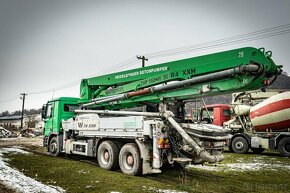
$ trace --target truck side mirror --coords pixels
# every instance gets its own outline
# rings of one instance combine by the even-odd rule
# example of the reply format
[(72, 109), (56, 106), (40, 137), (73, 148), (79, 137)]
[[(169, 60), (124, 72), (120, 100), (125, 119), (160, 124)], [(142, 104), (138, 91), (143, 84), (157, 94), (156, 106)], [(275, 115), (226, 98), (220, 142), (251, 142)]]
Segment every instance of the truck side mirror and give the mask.
[(46, 109), (47, 105), (45, 103), (42, 107), (41, 118), (44, 119), (46, 118)]

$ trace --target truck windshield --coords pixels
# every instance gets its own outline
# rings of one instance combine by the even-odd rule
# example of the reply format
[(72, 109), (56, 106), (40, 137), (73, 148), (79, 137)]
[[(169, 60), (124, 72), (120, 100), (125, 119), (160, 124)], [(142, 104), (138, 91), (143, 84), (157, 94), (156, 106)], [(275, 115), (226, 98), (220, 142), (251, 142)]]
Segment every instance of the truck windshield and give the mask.
[(52, 104), (48, 104), (47, 106), (46, 113), (46, 118), (51, 118), (52, 116)]
[(205, 118), (213, 118), (213, 109), (208, 109), (208, 111), (205, 109), (203, 109), (202, 113), (202, 117)]
[(228, 109), (223, 109), (223, 115), (226, 116), (230, 116), (231, 114), (230, 110)]

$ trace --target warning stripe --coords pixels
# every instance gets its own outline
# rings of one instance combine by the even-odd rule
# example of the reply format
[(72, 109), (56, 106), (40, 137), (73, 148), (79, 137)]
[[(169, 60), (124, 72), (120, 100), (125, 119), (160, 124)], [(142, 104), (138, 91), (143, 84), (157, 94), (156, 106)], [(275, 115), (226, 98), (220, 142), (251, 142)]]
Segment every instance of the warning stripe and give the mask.
[(256, 117), (253, 119), (251, 119), (251, 121), (254, 126), (259, 125), (269, 124), (272, 123), (284, 121), (290, 119), (290, 109), (288, 108), (283, 110), (270, 113), (262, 116)]
[(282, 100), (271, 103), (250, 112), (250, 118), (253, 119), (257, 117), (265, 115), (271, 113), (283, 110), (289, 108), (290, 108), (290, 99), (284, 99), (286, 100)]
[(286, 124), (289, 123), (286, 121), (290, 120), (290, 108), (286, 109), (270, 113), (257, 117), (256, 116), (253, 120), (252, 118), (251, 121), (255, 129), (258, 130), (268, 129), (277, 130), (284, 129), (282, 128), (289, 127), (290, 129), (290, 124)]
[(286, 128), (286, 129), (290, 127), (290, 120), (286, 120), (284, 121), (273, 123), (262, 125), (256, 126), (254, 127), (256, 131), (266, 131), (266, 129), (278, 130), (282, 130)]
[(284, 92), (279, 94), (278, 94), (270, 97), (262, 102), (256, 105), (251, 108), (252, 111), (256, 110), (268, 104), (279, 101), (284, 100), (290, 99), (290, 92)]

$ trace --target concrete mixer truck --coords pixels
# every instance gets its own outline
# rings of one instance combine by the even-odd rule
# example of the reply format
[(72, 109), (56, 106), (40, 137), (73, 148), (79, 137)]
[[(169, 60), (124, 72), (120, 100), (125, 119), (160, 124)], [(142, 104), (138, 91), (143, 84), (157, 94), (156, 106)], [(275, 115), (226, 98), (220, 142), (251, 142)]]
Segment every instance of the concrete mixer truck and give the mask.
[(233, 94), (231, 112), (232, 110), (232, 118), (229, 120), (223, 123), (224, 127), (230, 129), (232, 135), (229, 147), (234, 153), (246, 153), (250, 149), (256, 153), (262, 153), (265, 149), (278, 150), (284, 156), (290, 157), (290, 92), (269, 91), (266, 92), (256, 91), (236, 93)]

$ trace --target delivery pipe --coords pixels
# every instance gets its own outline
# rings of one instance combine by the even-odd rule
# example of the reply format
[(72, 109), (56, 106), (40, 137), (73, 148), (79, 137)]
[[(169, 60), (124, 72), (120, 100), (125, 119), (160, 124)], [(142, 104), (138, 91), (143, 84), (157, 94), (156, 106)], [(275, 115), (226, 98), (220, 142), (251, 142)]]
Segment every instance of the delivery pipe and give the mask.
[(196, 154), (204, 160), (210, 163), (213, 163), (222, 161), (224, 158), (225, 157), (221, 154), (217, 155), (211, 155), (204, 149), (199, 146), (182, 128), (173, 118), (170, 114), (168, 116), (168, 113), (163, 114), (166, 118), (171, 124), (178, 132), (182, 137), (194, 150)]
[(162, 117), (162, 113), (146, 112), (142, 112), (126, 111), (118, 111), (102, 110), (76, 110), (73, 112), (78, 113), (91, 113), (102, 114), (119, 115), (123, 115), (140, 116), (157, 117)]
[(164, 85), (160, 85), (151, 87), (136, 91), (126, 93), (102, 99), (103, 98), (97, 99), (93, 99), (93, 101), (82, 105), (82, 108), (98, 104), (117, 101), (121, 100), (128, 99), (135, 96), (141, 96), (146, 95), (151, 93), (160, 92), (171, 90), (179, 88), (186, 86), (190, 86), (198, 84), (206, 83), (223, 79), (230, 78), (234, 77), (237, 74), (243, 74), (247, 72), (256, 73), (260, 71), (260, 66), (256, 64), (250, 64), (248, 65), (241, 65), (241, 66), (230, 69), (225, 70), (218, 72), (211, 73), (203, 75), (189, 79), (172, 83)]

